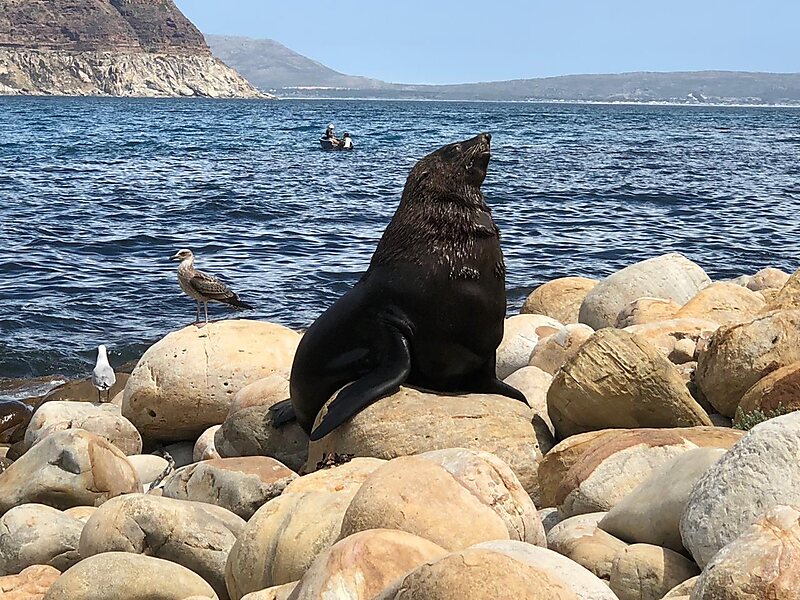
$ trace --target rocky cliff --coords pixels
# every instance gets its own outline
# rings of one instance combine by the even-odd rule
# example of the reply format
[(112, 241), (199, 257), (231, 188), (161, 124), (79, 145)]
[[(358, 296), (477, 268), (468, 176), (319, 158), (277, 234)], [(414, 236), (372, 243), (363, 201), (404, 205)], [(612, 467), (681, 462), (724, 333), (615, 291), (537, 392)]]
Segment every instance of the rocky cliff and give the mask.
[(241, 76), (212, 55), (201, 33), (177, 8), (171, 0), (0, 0), (0, 94), (145, 96), (258, 97), (263, 96)]

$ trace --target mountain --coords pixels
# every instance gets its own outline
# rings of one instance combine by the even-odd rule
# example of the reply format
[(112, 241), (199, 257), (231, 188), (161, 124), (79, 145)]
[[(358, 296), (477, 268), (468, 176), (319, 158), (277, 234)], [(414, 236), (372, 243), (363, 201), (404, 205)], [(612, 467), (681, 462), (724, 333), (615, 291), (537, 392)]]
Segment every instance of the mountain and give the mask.
[(569, 75), (557, 77), (448, 85), (399, 84), (339, 73), (272, 40), (258, 40), (247, 38), (207, 35), (206, 39), (214, 54), (235, 68), (259, 89), (273, 91), (282, 97), (403, 98), (408, 99), (597, 102), (647, 102), (757, 104), (800, 104), (800, 74), (759, 73), (719, 71), (657, 73), (652, 72), (588, 75)]
[(0, 94), (62, 95), (257, 97), (265, 96), (221, 60), (213, 56), (201, 33), (180, 11), (171, 0), (0, 0)]

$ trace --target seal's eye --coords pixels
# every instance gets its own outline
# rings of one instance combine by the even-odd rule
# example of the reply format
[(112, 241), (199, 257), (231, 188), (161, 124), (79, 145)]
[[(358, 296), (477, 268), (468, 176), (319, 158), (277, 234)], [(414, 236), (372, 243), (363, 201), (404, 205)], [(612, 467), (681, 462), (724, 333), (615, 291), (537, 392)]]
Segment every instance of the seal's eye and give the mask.
[(456, 154), (460, 154), (462, 152), (462, 148), (460, 144), (456, 144), (453, 148), (453, 152)]

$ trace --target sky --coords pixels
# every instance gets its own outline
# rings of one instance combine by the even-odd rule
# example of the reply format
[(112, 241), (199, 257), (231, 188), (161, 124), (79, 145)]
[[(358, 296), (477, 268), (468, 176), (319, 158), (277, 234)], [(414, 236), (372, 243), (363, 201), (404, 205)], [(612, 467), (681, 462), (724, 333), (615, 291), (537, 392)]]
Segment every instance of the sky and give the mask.
[(429, 0), (176, 0), (176, 4), (203, 32), (273, 39), (304, 55), (346, 74), (367, 76), (398, 83), (457, 83), (587, 73), (611, 73), (631, 71), (726, 70), (800, 72), (800, 0)]

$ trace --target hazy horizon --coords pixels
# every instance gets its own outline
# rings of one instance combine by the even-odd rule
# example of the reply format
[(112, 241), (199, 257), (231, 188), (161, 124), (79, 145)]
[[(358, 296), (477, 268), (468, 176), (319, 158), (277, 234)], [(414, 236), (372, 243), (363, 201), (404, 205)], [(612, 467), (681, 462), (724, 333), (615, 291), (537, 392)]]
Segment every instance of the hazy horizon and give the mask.
[(206, 34), (242, 36), (258, 39), (271, 39), (344, 74), (365, 76), (396, 83), (447, 84), (587, 74), (693, 71), (739, 71), (785, 73), (800, 73), (800, 40), (793, 29), (800, 18), (800, 7), (773, 0), (767, 0), (756, 7), (747, 1), (711, 2), (701, 6), (688, 0), (677, 0), (669, 5), (644, 6), (631, 0), (610, 0), (600, 5), (586, 1), (565, 2), (555, 5), (537, 0), (501, 0), (488, 7), (474, 0), (408, 1), (398, 5), (362, 4), (354, 0), (329, 0), (286, 4), (269, 0), (237, 0), (224, 6), (212, 0), (176, 0), (177, 6)]

